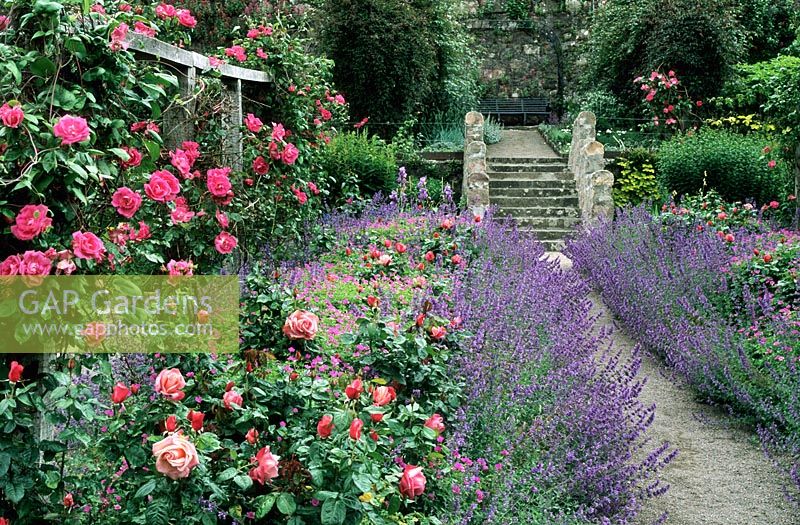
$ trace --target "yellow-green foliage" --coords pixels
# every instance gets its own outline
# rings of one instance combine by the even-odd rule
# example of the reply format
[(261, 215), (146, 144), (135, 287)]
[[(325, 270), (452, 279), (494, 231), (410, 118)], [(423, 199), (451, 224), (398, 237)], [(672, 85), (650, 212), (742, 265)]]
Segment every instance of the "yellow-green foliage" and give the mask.
[(712, 128), (730, 130), (735, 132), (744, 134), (750, 132), (772, 132), (777, 130), (776, 125), (762, 122), (755, 113), (746, 115), (736, 115), (714, 119), (708, 119), (704, 122)]
[(645, 200), (656, 199), (659, 195), (659, 187), (657, 183), (654, 164), (650, 152), (642, 148), (629, 150), (615, 160), (615, 165), (619, 171), (615, 175), (613, 194), (615, 205), (619, 207), (638, 204)]

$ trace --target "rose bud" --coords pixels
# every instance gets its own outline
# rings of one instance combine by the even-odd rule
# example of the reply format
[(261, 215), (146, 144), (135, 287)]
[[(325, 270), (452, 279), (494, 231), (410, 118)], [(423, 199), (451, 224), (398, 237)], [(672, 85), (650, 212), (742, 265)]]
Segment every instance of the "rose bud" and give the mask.
[(166, 431), (171, 433), (175, 431), (177, 427), (177, 417), (174, 415), (170, 415), (165, 421), (164, 425), (166, 429)]

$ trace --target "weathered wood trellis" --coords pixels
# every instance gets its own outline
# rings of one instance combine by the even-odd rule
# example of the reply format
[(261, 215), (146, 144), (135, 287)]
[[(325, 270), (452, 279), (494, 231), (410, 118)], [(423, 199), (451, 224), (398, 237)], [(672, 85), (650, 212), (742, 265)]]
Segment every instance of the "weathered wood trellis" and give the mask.
[(181, 105), (171, 107), (163, 116), (165, 146), (171, 149), (178, 147), (184, 140), (193, 140), (194, 132), (192, 116), (195, 110), (194, 95), (198, 73), (215, 69), (220, 73), (223, 86), (223, 110), (222, 123), (225, 133), (223, 148), (223, 162), (235, 170), (242, 170), (242, 143), (241, 126), (243, 121), (242, 98), (242, 82), (248, 82), (267, 85), (273, 81), (270, 75), (262, 71), (243, 68), (228, 64), (212, 66), (208, 57), (195, 52), (185, 50), (159, 40), (134, 33), (129, 35), (130, 48), (138, 55), (146, 59), (155, 59), (164, 64), (178, 74)]

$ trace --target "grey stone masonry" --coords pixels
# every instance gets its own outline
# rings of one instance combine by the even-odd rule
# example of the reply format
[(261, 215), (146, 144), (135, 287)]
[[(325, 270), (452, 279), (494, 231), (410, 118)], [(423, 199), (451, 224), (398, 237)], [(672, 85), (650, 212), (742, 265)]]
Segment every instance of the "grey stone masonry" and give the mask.
[(486, 146), (484, 142), (483, 129), (484, 120), (482, 114), (477, 112), (469, 112), (465, 117), (465, 132), (464, 171), (462, 185), (462, 191), (466, 199), (467, 206), (475, 216), (483, 216), (489, 205), (489, 178), (487, 174)]
[(581, 213), (581, 219), (586, 223), (590, 223), (601, 217), (613, 218), (614, 206), (612, 191), (614, 179), (613, 174), (605, 169), (604, 146), (596, 140), (596, 116), (591, 112), (581, 112), (575, 120), (573, 126), (573, 132), (568, 164), (569, 169), (573, 172), (578, 196), (578, 202)]

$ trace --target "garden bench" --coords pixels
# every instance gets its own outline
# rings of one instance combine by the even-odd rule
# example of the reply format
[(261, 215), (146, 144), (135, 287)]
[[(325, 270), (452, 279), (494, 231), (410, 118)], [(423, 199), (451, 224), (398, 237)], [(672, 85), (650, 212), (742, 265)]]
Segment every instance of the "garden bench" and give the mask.
[(527, 124), (528, 115), (547, 118), (550, 113), (550, 108), (548, 99), (544, 98), (511, 98), (503, 99), (495, 98), (480, 100), (478, 107), (478, 111), (486, 116), (495, 115), (499, 118), (506, 115), (515, 116), (521, 116), (523, 119), (523, 126)]

